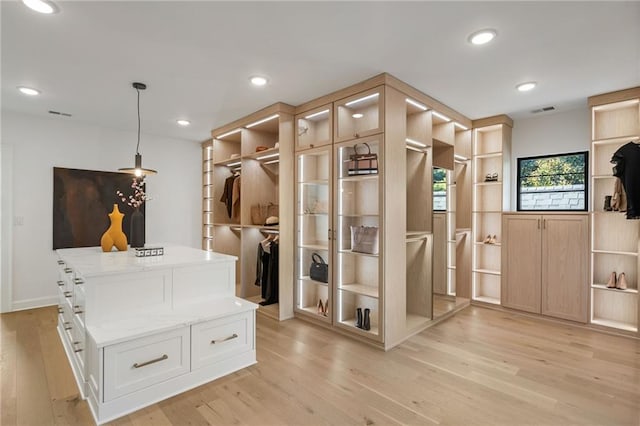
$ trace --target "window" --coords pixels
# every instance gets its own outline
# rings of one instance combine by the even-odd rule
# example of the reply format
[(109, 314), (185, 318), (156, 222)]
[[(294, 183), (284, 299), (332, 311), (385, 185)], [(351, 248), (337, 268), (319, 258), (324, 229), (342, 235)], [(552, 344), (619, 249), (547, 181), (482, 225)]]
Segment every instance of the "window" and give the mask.
[(446, 171), (447, 170), (439, 168), (433, 168), (433, 211), (446, 211), (447, 199), (446, 200), (447, 194)]
[(523, 158), (519, 158), (517, 162), (518, 175), (517, 188), (517, 211), (558, 211), (587, 210), (587, 176), (588, 152), (579, 152), (564, 154)]

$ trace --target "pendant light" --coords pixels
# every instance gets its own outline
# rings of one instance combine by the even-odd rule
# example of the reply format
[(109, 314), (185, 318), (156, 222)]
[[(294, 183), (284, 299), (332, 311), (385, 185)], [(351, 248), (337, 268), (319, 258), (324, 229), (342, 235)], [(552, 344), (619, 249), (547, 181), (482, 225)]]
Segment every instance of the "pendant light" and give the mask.
[(145, 175), (157, 174), (156, 170), (142, 168), (142, 157), (139, 152), (140, 138), (140, 90), (145, 90), (147, 86), (143, 83), (135, 82), (131, 85), (137, 90), (137, 111), (138, 123), (137, 142), (135, 158), (135, 166), (132, 168), (119, 168), (118, 170), (121, 172), (130, 173), (135, 175), (138, 177)]

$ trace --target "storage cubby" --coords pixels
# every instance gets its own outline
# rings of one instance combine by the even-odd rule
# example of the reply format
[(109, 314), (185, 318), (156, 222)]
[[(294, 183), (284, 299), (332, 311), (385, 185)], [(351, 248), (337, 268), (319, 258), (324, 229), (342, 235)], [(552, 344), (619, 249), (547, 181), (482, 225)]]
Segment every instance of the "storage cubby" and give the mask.
[[(299, 279), (297, 284), (299, 289), (298, 294), (298, 298), (296, 301), (296, 308), (323, 321), (330, 322), (332, 311), (331, 301), (332, 299), (329, 295), (329, 288), (326, 283), (322, 283), (308, 279)], [(322, 301), (323, 312), (318, 310), (320, 301)], [(328, 308), (323, 307), (328, 304)]]
[(594, 141), (612, 138), (627, 137), (638, 137), (640, 134), (640, 104), (639, 99), (630, 99), (624, 101), (600, 105), (592, 107), (592, 138)]
[(477, 271), (473, 273), (474, 287), (473, 299), (482, 302), (496, 304), (500, 302), (500, 290), (501, 286), (500, 281), (500, 274), (490, 273), (482, 271)]
[(489, 236), (496, 235), (497, 239), (496, 245), (499, 245), (501, 240), (501, 212), (492, 212), (488, 213), (484, 212), (477, 212), (473, 214), (474, 220), (473, 228), (474, 230), (474, 245), (483, 244), (488, 235)]
[(428, 201), (432, 196), (431, 178), (432, 168), (430, 158), (428, 152), (422, 152), (406, 149), (406, 201), (407, 205), (406, 212), (406, 229), (412, 232), (432, 232), (432, 205)]
[[(640, 137), (640, 87), (589, 98), (589, 105), (592, 111), (591, 180), (592, 189), (591, 206), (591, 233), (592, 245), (591, 268), (591, 323), (633, 332), (638, 332), (638, 312), (640, 308), (638, 301), (638, 247), (640, 235), (640, 223), (636, 220), (627, 220), (624, 212), (604, 212), (604, 197), (613, 194), (616, 179), (612, 175), (611, 157), (620, 147), (632, 141), (637, 142)], [(624, 271), (628, 289), (606, 288), (613, 271), (618, 275)]]
[(331, 104), (328, 104), (296, 115), (296, 151), (323, 146), (331, 143), (333, 136), (333, 109)]
[(279, 195), (279, 168), (277, 163), (267, 164), (268, 160), (263, 161), (252, 158), (246, 158), (242, 160), (242, 175), (241, 179), (251, 183), (251, 188), (241, 193), (241, 203), (248, 208), (241, 209), (242, 219), (242, 223), (248, 225), (256, 225), (261, 226), (265, 223), (254, 223), (251, 212), (252, 208), (262, 205), (278, 205)]
[(335, 138), (336, 142), (362, 137), (381, 132), (383, 127), (383, 123), (382, 106), (384, 102), (384, 97), (382, 88), (376, 88), (344, 99), (336, 103), (336, 134)]
[(431, 319), (433, 315), (432, 304), (432, 294), (431, 287), (424, 284), (431, 281), (432, 277), (431, 264), (431, 255), (433, 252), (433, 236), (429, 234), (425, 234), (407, 238), (406, 245), (406, 280), (407, 284), (406, 289), (406, 325), (408, 329), (411, 329), (427, 320)]
[[(347, 289), (338, 289), (338, 299), (339, 305), (338, 322), (339, 326), (349, 329), (353, 332), (378, 336), (380, 335), (379, 326), (379, 306), (377, 297), (371, 297), (365, 294), (351, 291)], [(357, 308), (361, 308), (364, 316), (364, 309), (370, 309), (370, 330), (365, 330), (361, 328), (356, 328), (356, 316)]]

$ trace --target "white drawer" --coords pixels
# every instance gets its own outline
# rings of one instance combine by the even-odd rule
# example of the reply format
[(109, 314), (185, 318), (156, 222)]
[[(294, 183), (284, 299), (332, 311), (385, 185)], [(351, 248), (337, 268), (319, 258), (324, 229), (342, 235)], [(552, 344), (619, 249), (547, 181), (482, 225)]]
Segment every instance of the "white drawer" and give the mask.
[(254, 327), (253, 322), (254, 312), (250, 311), (228, 317), (197, 324), (192, 326), (192, 370), (200, 368), (236, 354), (253, 349), (254, 341), (253, 333)]
[(110, 346), (104, 347), (104, 402), (108, 401), (166, 380), (189, 372), (190, 368), (189, 350), (190, 346), (190, 330), (188, 326), (173, 331), (154, 335)]

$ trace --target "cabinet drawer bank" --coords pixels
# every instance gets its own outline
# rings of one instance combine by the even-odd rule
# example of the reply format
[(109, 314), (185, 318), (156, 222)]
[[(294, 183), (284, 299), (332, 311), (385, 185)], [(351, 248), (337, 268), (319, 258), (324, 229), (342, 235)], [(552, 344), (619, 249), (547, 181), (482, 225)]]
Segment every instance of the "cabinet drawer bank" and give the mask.
[(57, 250), (59, 271), (56, 284), (59, 290), (58, 331), (82, 397), (87, 400), (97, 424), (109, 421), (256, 363), (255, 336), (255, 312), (258, 305), (235, 297), (235, 257), (186, 247), (168, 246), (163, 257), (136, 258), (132, 251), (103, 253), (99, 247)]

